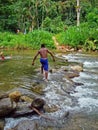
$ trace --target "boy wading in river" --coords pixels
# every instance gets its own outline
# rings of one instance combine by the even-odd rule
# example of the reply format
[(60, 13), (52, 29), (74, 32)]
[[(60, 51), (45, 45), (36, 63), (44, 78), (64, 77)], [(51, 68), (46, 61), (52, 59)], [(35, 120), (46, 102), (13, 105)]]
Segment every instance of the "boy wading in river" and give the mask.
[(44, 44), (41, 44), (41, 48), (40, 49), (35, 56), (33, 60), (32, 65), (34, 65), (34, 63), (38, 55), (40, 55), (41, 71), (42, 75), (43, 73), (43, 69), (45, 73), (45, 81), (48, 81), (48, 60), (47, 56), (48, 58), (48, 52), (52, 57), (54, 62), (55, 60), (54, 55), (51, 53), (53, 52), (51, 52), (46, 48)]

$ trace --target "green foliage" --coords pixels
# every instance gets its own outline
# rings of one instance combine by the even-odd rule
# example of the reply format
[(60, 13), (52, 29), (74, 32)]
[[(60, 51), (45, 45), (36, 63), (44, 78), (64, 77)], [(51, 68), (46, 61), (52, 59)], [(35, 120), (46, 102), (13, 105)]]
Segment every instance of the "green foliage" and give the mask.
[(84, 46), (83, 45), (84, 49), (84, 50), (89, 51), (93, 51), (98, 50), (98, 40), (94, 40), (89, 38), (89, 39), (86, 40)]
[[(83, 44), (88, 36), (89, 35), (87, 29), (88, 28), (81, 29), (83, 28), (79, 27), (73, 26), (75, 27), (70, 27), (64, 32), (59, 35), (61, 36), (58, 35), (57, 37), (58, 41), (62, 44), (69, 45), (73, 47), (75, 47), (76, 45), (76, 48), (79, 44)], [(62, 39), (59, 38), (63, 37), (62, 38)]]
[(70, 45), (70, 46), (78, 48), (78, 46), (82, 45), (83, 46), (85, 44), (86, 40), (90, 38), (91, 36), (94, 40), (98, 40), (98, 34), (97, 36), (98, 32), (97, 34), (98, 30), (95, 28), (89, 28), (88, 24), (86, 23), (82, 24), (78, 27), (76, 26), (69, 27), (65, 32), (60, 33), (56, 35), (56, 38), (61, 45), (63, 44), (64, 45)]
[(52, 34), (48, 32), (41, 30), (43, 31), (39, 30), (36, 30), (27, 34), (20, 33), (18, 34), (9, 33), (9, 32), (0, 33), (0, 46), (6, 47), (7, 48), (20, 49), (24, 49), (29, 48), (38, 49), (42, 43), (46, 44), (47, 47), (51, 48), (55, 48), (52, 38)]
[(93, 12), (89, 12), (86, 17), (87, 19), (88, 24), (89, 26), (94, 28), (97, 27), (98, 27), (98, 9), (96, 8), (95, 8), (91, 11)]
[(43, 24), (43, 29), (50, 32), (54, 33), (58, 33), (64, 30), (64, 24), (61, 19), (61, 17), (57, 17), (53, 19), (50, 19), (49, 17), (45, 17), (47, 18), (43, 21), (42, 26)]
[[(77, 47), (82, 45), (86, 47), (86, 46), (90, 46), (89, 48), (93, 49), (92, 45), (93, 46), (96, 44), (96, 46), (94, 47), (98, 48), (98, 44), (94, 41), (98, 41), (98, 0), (84, 0), (80, 1), (80, 8), (81, 6), (80, 15), (80, 21), (81, 25), (78, 27), (74, 26), (76, 25), (76, 0), (25, 0), (27, 1), (20, 0), (14, 1), (16, 0), (1, 0), (0, 7), (0, 31), (4, 32), (5, 33), (0, 33), (0, 46), (2, 46), (14, 48), (31, 48), (35, 49), (39, 48), (41, 43), (45, 43), (47, 47), (51, 48), (55, 48), (52, 38), (52, 35), (56, 35), (56, 38), (60, 44), (69, 45), (73, 47)], [(21, 33), (17, 34), (9, 33), (3, 31), (8, 31), (15, 32), (19, 28), (21, 32)], [(26, 32), (25, 36), (23, 33), (26, 31)], [(90, 40), (91, 38), (95, 40)]]
[[(16, 0), (18, 1), (12, 0), (1, 0), (0, 7), (0, 30), (3, 31), (12, 31), (12, 32), (17, 30), (17, 28), (20, 28), (21, 32), (23, 32), (27, 29), (27, 33), (31, 28), (31, 30), (45, 28), (43, 29), (49, 31), (53, 32), (58, 33), (62, 30), (64, 30), (64, 24), (69, 26), (71, 25), (75, 25), (76, 23), (76, 0), (36, 0), (24, 0), (26, 1), (20, 0)], [(93, 0), (82, 0), (83, 1), (80, 1), (81, 12), (80, 10), (81, 16), (80, 21), (82, 22), (89, 21), (91, 24), (93, 21), (93, 27), (97, 24), (96, 22), (98, 15), (98, 14), (95, 16), (96, 11), (92, 11), (95, 7), (97, 10), (98, 11), (97, 7), (98, 7), (98, 0), (94, 0), (94, 3)], [(90, 22), (91, 17), (93, 17), (92, 21)], [(50, 26), (46, 26), (47, 22), (49, 22), (48, 25)], [(89, 14), (89, 13), (93, 13), (94, 14)], [(47, 19), (48, 18), (50, 19)]]
[[(35, 49), (39, 49), (41, 44), (44, 43), (49, 48), (55, 48), (55, 46), (53, 42), (52, 37), (54, 34), (47, 32), (49, 31), (39, 30), (35, 30), (26, 34), (21, 33), (17, 34), (15, 34), (8, 32), (0, 33), (0, 46), (7, 47), (5, 48), (21, 49), (25, 49), (30, 48)], [(69, 45), (73, 47), (77, 48), (81, 46), (86, 50), (98, 50), (98, 29), (94, 28), (90, 28), (88, 24), (86, 23), (84, 23), (79, 26), (80, 27), (74, 26), (70, 27), (65, 30), (67, 31), (64, 31), (55, 35), (56, 38), (58, 42), (62, 45)]]
[(92, 31), (90, 31), (90, 35), (89, 36), (86, 40), (83, 47), (85, 49), (83, 50), (89, 51), (93, 51), (98, 50), (98, 29), (92, 29)]
[(34, 31), (33, 31), (29, 33), (26, 35), (25, 34), (25, 39), (27, 43), (31, 45), (33, 48), (34, 49), (35, 49), (39, 48), (42, 43), (46, 44), (47, 47), (51, 48), (55, 48), (52, 38), (52, 34), (46, 31), (40, 30), (36, 30)]
[[(72, 25), (76, 24), (76, 12), (75, 8), (76, 4), (76, 0), (65, 0), (67, 1), (61, 0), (63, 1), (59, 0), (56, 1), (52, 0), (25, 0), (27, 1), (20, 0), (14, 1), (16, 0), (9, 0), (4, 3), (4, 2), (5, 1), (1, 0), (0, 7), (0, 29), (3, 30), (10, 31), (14, 31), (18, 28), (20, 28), (21, 31), (24, 32), (25, 28), (28, 32), (31, 27), (32, 30), (35, 29), (43, 28), (43, 24), (44, 20), (46, 20), (47, 16), (50, 20), (51, 18), (51, 25), (50, 27), (51, 31), (56, 32), (61, 31), (62, 28), (63, 30), (63, 23), (66, 25)], [(90, 2), (88, 1), (87, 3), (89, 4)], [(44, 29), (47, 30), (47, 27)], [(82, 1), (81, 3), (83, 3)], [(56, 22), (56, 26), (55, 24)], [(61, 19), (58, 19), (59, 18)]]
[(0, 36), (0, 46), (3, 46), (9, 48), (24, 48), (26, 44), (24, 43), (26, 43), (25, 40), (25, 35), (21, 34), (17, 35), (19, 34), (15, 34), (8, 32), (3, 32), (5, 33), (1, 33)]

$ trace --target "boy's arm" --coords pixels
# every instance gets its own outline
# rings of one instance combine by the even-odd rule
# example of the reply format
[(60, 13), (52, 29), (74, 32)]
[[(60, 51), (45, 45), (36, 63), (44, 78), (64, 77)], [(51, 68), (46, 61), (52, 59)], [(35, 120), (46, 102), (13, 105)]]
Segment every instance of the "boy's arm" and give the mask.
[(50, 55), (52, 56), (53, 60), (54, 62), (55, 60), (54, 56), (51, 51), (47, 50)]
[(39, 50), (33, 59), (32, 64), (33, 66), (36, 59), (39, 54)]

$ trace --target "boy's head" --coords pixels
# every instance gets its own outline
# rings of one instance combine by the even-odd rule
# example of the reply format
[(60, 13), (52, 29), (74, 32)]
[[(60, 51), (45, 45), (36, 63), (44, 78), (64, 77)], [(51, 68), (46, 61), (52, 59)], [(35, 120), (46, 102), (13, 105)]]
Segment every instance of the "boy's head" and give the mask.
[(45, 47), (45, 44), (41, 44), (41, 48)]

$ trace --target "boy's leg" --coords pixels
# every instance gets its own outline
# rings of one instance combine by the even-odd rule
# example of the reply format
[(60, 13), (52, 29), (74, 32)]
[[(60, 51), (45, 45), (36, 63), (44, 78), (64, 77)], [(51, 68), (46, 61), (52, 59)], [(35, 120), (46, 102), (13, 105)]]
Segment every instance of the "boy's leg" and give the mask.
[(45, 79), (48, 80), (48, 71), (45, 71)]
[(44, 73), (45, 80), (48, 80), (48, 60), (44, 60), (44, 62), (40, 61), (42, 66), (41, 67), (41, 72), (43, 75), (43, 71)]
[(41, 66), (41, 74), (43, 74), (43, 66)]
[(48, 78), (48, 60), (46, 60), (45, 69), (44, 67), (45, 73), (45, 79), (47, 82)]

